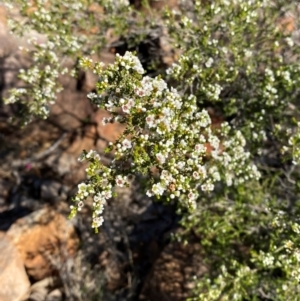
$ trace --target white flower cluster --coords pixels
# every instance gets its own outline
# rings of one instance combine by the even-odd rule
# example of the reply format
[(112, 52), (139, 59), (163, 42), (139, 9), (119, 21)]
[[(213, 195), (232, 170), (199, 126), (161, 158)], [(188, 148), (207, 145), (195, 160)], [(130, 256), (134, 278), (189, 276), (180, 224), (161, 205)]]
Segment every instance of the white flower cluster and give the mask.
[[(237, 130), (234, 135), (222, 143), (224, 150), (221, 157), (213, 152), (211, 153), (214, 159), (220, 160), (222, 166), (225, 170), (225, 177), (227, 185), (230, 186), (233, 184), (241, 184), (250, 179), (259, 179), (261, 175), (257, 168), (255, 164), (247, 163), (250, 159), (250, 152), (245, 151), (245, 146), (246, 142), (241, 132)], [(223, 130), (228, 126), (225, 122), (222, 126)]]
[[(91, 150), (87, 153), (84, 153), (77, 159), (81, 162), (88, 160), (90, 163), (86, 170), (90, 183), (80, 183), (78, 186), (78, 191), (75, 199), (77, 206), (71, 206), (72, 212), (80, 211), (84, 205), (84, 200), (89, 196), (93, 196), (93, 220), (92, 227), (97, 228), (101, 226), (104, 221), (104, 219), (102, 215), (106, 201), (112, 197), (112, 186), (106, 178), (111, 174), (111, 169), (101, 166), (100, 161), (101, 159), (99, 154), (95, 150)], [(93, 176), (97, 173), (102, 177), (101, 181), (101, 185), (102, 189), (97, 189), (95, 188)], [(121, 180), (120, 177), (117, 177), (116, 181)], [(116, 184), (120, 186), (120, 181)]]
[[(49, 41), (41, 44), (35, 39), (29, 40), (34, 47), (32, 54), (34, 65), (26, 70), (20, 69), (19, 78), (25, 83), (26, 89), (11, 89), (9, 97), (4, 102), (8, 104), (16, 102), (21, 102), (28, 108), (28, 118), (32, 117), (32, 115), (37, 115), (43, 118), (47, 118), (49, 113), (49, 105), (54, 104), (58, 93), (60, 92), (62, 88), (58, 83), (58, 76), (65, 70), (60, 65), (59, 59), (53, 50), (54, 46), (54, 43)], [(30, 52), (30, 50), (23, 48), (23, 51)]]
[(179, 76), (181, 72), (182, 68), (179, 64), (175, 63), (173, 63), (170, 68), (167, 69), (166, 72), (168, 75), (173, 75), (175, 78)]
[(121, 59), (121, 57), (118, 53), (116, 56), (117, 61), (120, 60), (120, 66), (124, 67), (127, 70), (131, 68), (140, 74), (142, 74), (145, 72), (139, 59), (130, 52), (126, 52), (124, 56)]
[[(67, 73), (75, 77), (77, 70), (77, 66), (65, 68), (64, 64), (74, 62), (79, 57), (86, 53), (92, 54), (97, 47), (99, 49), (105, 45), (105, 39), (104, 35), (99, 43), (99, 34), (96, 29), (100, 27), (103, 33), (108, 29), (113, 27), (117, 30), (124, 27), (122, 22), (130, 11), (128, 0), (110, 1), (100, 1), (99, 9), (105, 9), (105, 13), (101, 14), (101, 19), (93, 9), (90, 2), (80, 0), (76, 2), (54, 0), (46, 4), (44, 0), (31, 1), (21, 0), (14, 5), (14, 9), (18, 10), (17, 14), (13, 13), (9, 19), (9, 26), (13, 34), (27, 38), (28, 46), (28, 50), (23, 47), (23, 50), (28, 52), (28, 57), (32, 57), (32, 67), (19, 74), (26, 88), (25, 93), (12, 89), (5, 103), (21, 102), (24, 106), (22, 123), (26, 123), (35, 116), (47, 118), (49, 114), (49, 105), (55, 102), (57, 94), (62, 90), (58, 80), (59, 76)], [(136, 68), (141, 72), (141, 66), (137, 64)], [(6, 0), (3, 2), (8, 4), (12, 1)], [(120, 15), (116, 16), (117, 11)]]
[[(211, 120), (207, 110), (199, 110), (196, 97), (192, 95), (183, 98), (176, 89), (168, 87), (165, 81), (158, 77), (154, 78), (140, 76), (144, 71), (137, 57), (128, 52), (122, 57), (118, 55), (114, 64), (110, 65), (104, 70), (97, 70), (100, 79), (97, 93), (91, 97), (103, 99), (100, 105), (113, 115), (109, 119), (105, 119), (103, 123), (120, 121), (126, 124), (126, 129), (124, 133), (109, 149), (115, 151), (115, 159), (110, 167), (105, 167), (99, 163), (99, 159), (94, 152), (84, 153), (82, 158), (89, 160), (91, 164), (87, 170), (89, 181), (94, 187), (95, 193), (105, 193), (105, 198), (112, 195), (113, 186), (124, 186), (129, 185), (129, 174), (152, 174), (152, 185), (150, 180), (146, 195), (160, 197), (167, 194), (171, 199), (178, 198), (194, 209), (199, 191), (210, 191), (214, 189), (214, 182), (221, 179), (221, 170), (225, 168), (228, 184), (239, 183), (248, 178), (259, 177), (258, 173), (254, 166), (248, 164), (249, 154), (244, 150), (245, 140), (239, 131), (234, 138), (222, 142), (211, 130)], [(211, 151), (211, 156), (209, 160), (208, 146)], [(228, 124), (223, 130), (229, 130)]]

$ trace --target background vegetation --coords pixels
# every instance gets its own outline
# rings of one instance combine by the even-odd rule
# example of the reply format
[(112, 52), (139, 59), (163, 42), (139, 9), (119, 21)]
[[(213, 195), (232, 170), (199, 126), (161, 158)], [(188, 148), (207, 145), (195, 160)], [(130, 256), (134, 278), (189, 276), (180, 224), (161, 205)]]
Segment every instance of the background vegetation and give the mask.
[[(195, 287), (190, 290), (188, 300), (241, 300), (298, 300), (300, 275), (299, 173), (300, 151), (299, 112), (300, 62), (299, 58), (298, 19), (299, 6), (297, 2), (254, 0), (179, 1), (177, 6), (154, 10), (151, 3), (134, 4), (126, 1), (41, 1), (16, 0), (11, 4), (19, 10), (19, 16), (11, 19), (11, 28), (14, 34), (23, 35), (34, 31), (44, 36), (44, 42), (30, 40), (31, 46), (23, 49), (32, 57), (31, 67), (18, 73), (23, 86), (12, 89), (5, 101), (18, 113), (14, 122), (24, 125), (36, 118), (47, 118), (57, 94), (63, 89), (59, 82), (63, 75), (79, 76), (84, 69), (91, 69), (99, 77), (94, 89), (88, 96), (95, 106), (107, 109), (112, 115), (111, 119), (104, 119), (104, 123), (121, 122), (125, 127), (125, 132), (105, 150), (116, 160), (102, 163), (99, 154), (87, 149), (80, 158), (89, 162), (87, 181), (80, 184), (71, 213), (73, 217), (84, 205), (92, 207), (94, 229), (102, 225), (105, 202), (115, 195), (114, 187), (136, 185), (149, 196), (158, 197), (161, 202), (175, 204), (182, 230), (173, 237), (183, 243), (189, 243), (191, 236), (196, 236), (207, 271), (204, 276), (194, 279)], [(104, 67), (97, 59), (110, 42), (106, 32), (111, 29), (120, 42), (113, 44), (119, 54), (113, 64)], [(173, 63), (168, 65), (162, 57), (158, 40), (162, 37), (168, 42), (173, 58)], [(186, 163), (185, 168), (178, 165), (180, 161)], [(199, 145), (206, 147), (198, 152)]]

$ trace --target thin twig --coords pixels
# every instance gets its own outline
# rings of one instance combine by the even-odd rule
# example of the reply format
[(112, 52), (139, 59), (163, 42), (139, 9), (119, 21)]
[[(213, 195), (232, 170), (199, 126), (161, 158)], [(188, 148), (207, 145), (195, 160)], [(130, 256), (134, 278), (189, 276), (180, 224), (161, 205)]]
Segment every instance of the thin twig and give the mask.
[(12, 167), (18, 167), (26, 165), (34, 161), (36, 161), (44, 158), (54, 151), (61, 143), (64, 138), (66, 137), (67, 133), (63, 133), (60, 137), (54, 144), (44, 151), (29, 158), (22, 160), (17, 160), (12, 163)]

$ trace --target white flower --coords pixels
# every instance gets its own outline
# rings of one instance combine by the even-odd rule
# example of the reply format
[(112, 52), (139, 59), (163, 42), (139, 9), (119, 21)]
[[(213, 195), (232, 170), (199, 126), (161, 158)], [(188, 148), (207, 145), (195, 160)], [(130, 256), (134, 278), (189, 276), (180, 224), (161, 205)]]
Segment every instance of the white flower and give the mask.
[(151, 190), (147, 190), (146, 194), (148, 197), (152, 197), (153, 195), (153, 191)]
[(199, 125), (202, 127), (206, 127), (211, 124), (211, 120), (209, 115), (207, 111), (206, 110), (202, 110), (202, 111), (196, 114), (196, 116), (199, 120)]
[(108, 122), (108, 118), (104, 117), (103, 117), (102, 121), (102, 125), (105, 126)]
[(139, 95), (137, 96), (142, 97), (146, 95), (146, 94), (145, 90), (144, 90), (140, 88), (135, 90), (136, 95)]
[(130, 108), (131, 108), (128, 104), (124, 104), (122, 107), (123, 112), (128, 114), (129, 112), (130, 114)]
[(152, 192), (157, 195), (162, 195), (164, 193), (165, 189), (162, 185), (161, 183), (157, 183), (156, 185), (155, 183), (152, 187)]
[(93, 220), (94, 223), (96, 227), (100, 227), (103, 223), (104, 222), (104, 218), (101, 216), (99, 217), (95, 217)]
[(196, 194), (190, 191), (187, 196), (188, 196), (189, 201), (190, 200), (194, 200), (196, 198)]
[(204, 179), (207, 177), (207, 171), (205, 167), (206, 166), (198, 165), (198, 167), (197, 165), (199, 174), (203, 180)]
[(85, 184), (86, 183), (80, 183), (78, 186), (78, 195), (79, 199), (83, 199), (89, 195), (89, 190), (90, 189), (91, 191), (90, 192), (92, 192), (92, 190), (90, 188), (90, 186)]
[(214, 188), (214, 184), (210, 183), (208, 183), (201, 185), (202, 192), (203, 191), (212, 191)]
[(103, 213), (104, 209), (104, 204), (103, 203), (99, 205), (95, 211), (96, 215), (97, 213), (98, 215)]
[(194, 160), (190, 158), (190, 159), (187, 160), (187, 164), (191, 166), (194, 164)]
[(181, 20), (183, 25), (186, 26), (190, 25), (192, 22), (192, 20), (186, 16), (184, 16), (184, 18), (183, 16)]
[(92, 93), (87, 94), (87, 97), (92, 100), (99, 98), (97, 97), (99, 96), (95, 93), (91, 92)]
[(252, 56), (252, 51), (248, 49), (246, 49), (244, 50), (245, 56), (246, 57), (248, 58)]
[(181, 169), (179, 170), (183, 169), (186, 163), (182, 161), (178, 162), (177, 165), (178, 169)]
[(127, 178), (126, 176), (118, 175), (117, 175), (115, 181), (116, 179), (116, 184), (117, 186), (122, 187), (127, 183)]
[(231, 174), (227, 173), (226, 176), (226, 182), (227, 186), (232, 186), (233, 182), (233, 176)]
[(97, 194), (95, 195), (94, 196), (94, 201), (95, 203), (102, 202), (102, 198), (103, 200), (102, 195)]
[(125, 149), (129, 149), (132, 148), (132, 145), (130, 140), (126, 139), (124, 139), (122, 143), (122, 145)]
[(78, 188), (79, 192), (82, 192), (86, 190), (87, 186), (85, 183), (80, 183), (79, 185), (78, 183)]
[(167, 117), (171, 116), (173, 112), (172, 111), (169, 107), (164, 107), (162, 110), (162, 114), (166, 117)]
[(290, 47), (293, 47), (294, 46), (294, 42), (292, 38), (290, 37), (288, 37), (285, 39), (287, 43)]
[(209, 68), (211, 67), (214, 61), (214, 59), (213, 58), (209, 58), (205, 64), (206, 67)]
[(165, 81), (161, 79), (160, 80), (156, 79), (155, 79), (152, 84), (154, 88), (155, 87), (158, 91), (162, 91), (166, 89), (167, 89), (167, 85)]
[(160, 178), (163, 179), (167, 179), (169, 175), (169, 172), (166, 170), (162, 170)]
[(127, 104), (130, 108), (134, 107), (135, 103), (136, 102), (132, 99), (129, 99)]
[(195, 179), (199, 179), (200, 177), (199, 173), (196, 171), (193, 172), (193, 176)]
[(165, 156), (161, 153), (157, 153), (156, 155), (156, 159), (158, 160), (160, 164), (164, 164), (166, 160)]
[(139, 74), (143, 74), (145, 71), (142, 66), (142, 65), (137, 57), (134, 57), (133, 62), (134, 64), (133, 69), (137, 71)]
[(86, 158), (89, 159), (94, 159), (99, 161), (101, 159), (99, 154), (94, 150), (91, 150), (87, 153)]
[(146, 122), (150, 129), (151, 128), (156, 126), (155, 116), (153, 115), (148, 115), (146, 118)]
[(210, 144), (214, 149), (218, 149), (219, 147), (219, 143), (220, 143), (219, 139), (215, 136), (210, 135), (208, 140)]
[(196, 144), (195, 147), (195, 151), (199, 153), (205, 153), (206, 151), (206, 146), (203, 144)]

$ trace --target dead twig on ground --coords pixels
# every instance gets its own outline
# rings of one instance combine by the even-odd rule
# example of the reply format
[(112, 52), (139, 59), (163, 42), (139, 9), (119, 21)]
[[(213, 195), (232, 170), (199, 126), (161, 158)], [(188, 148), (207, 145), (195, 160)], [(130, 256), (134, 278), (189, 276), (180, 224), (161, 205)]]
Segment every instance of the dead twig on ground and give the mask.
[(63, 133), (57, 141), (52, 145), (48, 148), (42, 152), (31, 157), (23, 160), (17, 160), (13, 161), (11, 165), (15, 168), (18, 167), (25, 166), (28, 164), (32, 163), (32, 162), (40, 160), (46, 157), (56, 149), (57, 149), (65, 137), (66, 137), (67, 133)]

